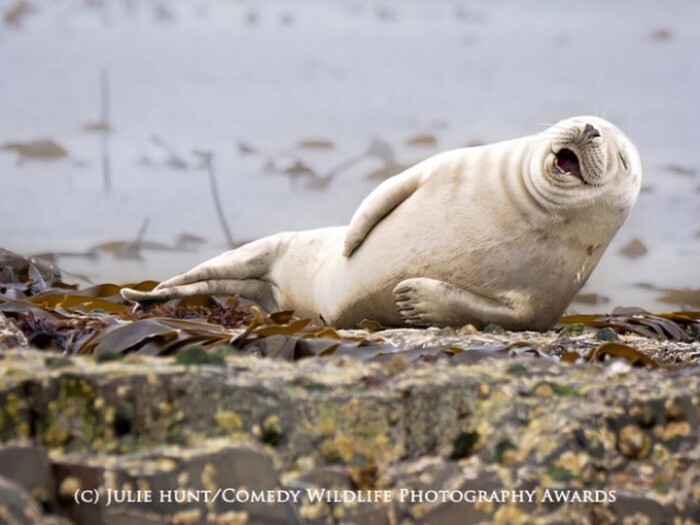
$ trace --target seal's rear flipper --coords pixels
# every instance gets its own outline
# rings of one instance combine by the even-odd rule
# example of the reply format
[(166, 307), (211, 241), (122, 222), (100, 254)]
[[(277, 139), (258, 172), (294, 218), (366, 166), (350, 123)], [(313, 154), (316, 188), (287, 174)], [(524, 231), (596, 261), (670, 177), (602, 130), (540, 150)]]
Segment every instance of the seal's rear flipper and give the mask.
[(120, 291), (120, 295), (126, 300), (133, 303), (140, 303), (142, 304), (156, 300), (151, 297), (152, 292), (141, 291), (129, 288), (122, 288)]
[(119, 293), (124, 299), (133, 304), (132, 313), (140, 311), (148, 312), (154, 306), (161, 302), (160, 300), (154, 299), (150, 296), (152, 292), (132, 289), (130, 288), (122, 288)]
[(184, 285), (164, 286), (167, 282), (160, 285), (153, 290), (148, 292), (125, 288), (120, 291), (121, 296), (128, 301), (141, 304), (199, 295), (238, 295), (254, 301), (267, 311), (273, 311), (277, 309), (277, 305), (270, 282), (256, 279), (241, 280), (225, 279), (209, 280), (196, 282)]
[(270, 267), (288, 241), (289, 234), (277, 234), (247, 244), (219, 255), (196, 266), (188, 271), (162, 282), (151, 291), (140, 291), (123, 287), (120, 293), (128, 301), (142, 303), (146, 301), (166, 301), (172, 299), (198, 295), (238, 295), (252, 300), (268, 311), (274, 311), (276, 307), (276, 300), (273, 293), (274, 283), (268, 276)]

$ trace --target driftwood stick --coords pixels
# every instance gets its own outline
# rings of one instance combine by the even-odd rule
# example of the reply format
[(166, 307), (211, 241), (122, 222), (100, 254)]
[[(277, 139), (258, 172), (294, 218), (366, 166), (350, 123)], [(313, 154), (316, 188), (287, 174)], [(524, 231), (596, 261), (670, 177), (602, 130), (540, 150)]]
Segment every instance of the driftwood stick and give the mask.
[(207, 170), (209, 177), (212, 196), (217, 214), (227, 240), (229, 247), (234, 248), (236, 245), (225, 218), (219, 194), (215, 171), (213, 165), (213, 154), (209, 152), (196, 151), (195, 153), (202, 161), (203, 166)]
[(107, 68), (102, 68), (100, 75), (100, 87), (101, 125), (102, 123), (101, 138), (102, 168), (104, 189), (106, 193), (110, 192), (112, 184), (111, 175), (111, 167), (109, 143), (109, 135), (111, 130), (110, 117), (110, 97), (109, 72)]

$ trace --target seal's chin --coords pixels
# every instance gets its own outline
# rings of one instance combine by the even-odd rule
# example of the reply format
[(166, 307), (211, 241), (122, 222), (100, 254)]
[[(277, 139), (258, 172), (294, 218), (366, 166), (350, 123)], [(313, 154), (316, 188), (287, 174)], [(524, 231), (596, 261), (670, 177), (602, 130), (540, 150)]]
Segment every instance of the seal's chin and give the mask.
[(571, 150), (567, 148), (562, 148), (559, 152), (555, 154), (554, 168), (562, 175), (568, 175), (579, 179), (583, 182), (586, 182), (583, 177), (578, 156)]

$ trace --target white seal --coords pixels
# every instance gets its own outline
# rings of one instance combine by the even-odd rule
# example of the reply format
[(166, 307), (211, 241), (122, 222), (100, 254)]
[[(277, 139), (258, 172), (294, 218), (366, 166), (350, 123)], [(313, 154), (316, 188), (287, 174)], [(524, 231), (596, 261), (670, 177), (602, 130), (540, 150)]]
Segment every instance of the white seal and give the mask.
[(589, 116), (566, 119), (538, 134), (490, 145), (459, 149), (436, 155), (383, 182), (362, 202), (348, 226), (273, 235), (222, 254), (160, 284), (151, 293), (122, 289), (125, 299), (139, 302), (202, 294), (238, 294), (256, 301), (267, 310), (292, 309), (302, 316), (317, 316), (331, 326), (352, 327), (367, 317), (389, 326), (464, 325), (470, 323), (480, 327), (493, 322), (511, 330), (544, 330), (553, 326), (587, 279), (635, 201), (640, 189), (642, 170), (636, 147), (615, 126), (599, 118)]

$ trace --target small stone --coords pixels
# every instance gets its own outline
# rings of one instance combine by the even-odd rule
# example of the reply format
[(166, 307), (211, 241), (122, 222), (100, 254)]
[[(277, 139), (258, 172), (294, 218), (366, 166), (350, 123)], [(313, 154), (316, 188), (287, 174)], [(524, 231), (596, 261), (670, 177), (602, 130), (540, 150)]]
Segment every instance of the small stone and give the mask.
[(479, 397), (483, 399), (487, 398), (490, 394), (490, 387), (487, 383), (482, 383), (479, 387)]
[(231, 433), (241, 431), (244, 427), (244, 422), (240, 415), (233, 411), (229, 410), (230, 411), (221, 411), (216, 413), (215, 418), (218, 427), (227, 432)]
[(526, 374), (528, 373), (528, 369), (524, 364), (520, 363), (513, 363), (511, 366), (510, 364), (506, 370), (506, 373), (515, 375)]
[(561, 330), (560, 334), (576, 335), (580, 335), (584, 332), (586, 327), (584, 323), (572, 323), (567, 325)]
[(506, 332), (504, 328), (499, 325), (492, 323), (484, 327), (483, 332), (486, 333), (494, 334), (499, 335), (504, 335)]
[(644, 404), (642, 405), (636, 405), (630, 408), (629, 412), (630, 416), (634, 418), (638, 422), (640, 426), (646, 427), (650, 427), (655, 424), (657, 419), (657, 415), (655, 409), (649, 404)]
[(534, 390), (534, 394), (541, 397), (553, 397), (555, 393), (554, 388), (550, 384), (546, 383), (541, 383), (536, 386)]
[(654, 428), (654, 435), (663, 441), (670, 441), (676, 438), (680, 438), (689, 437), (692, 433), (690, 424), (687, 422), (677, 422), (673, 421), (664, 426), (658, 426)]
[(686, 421), (686, 415), (684, 407), (675, 399), (669, 399), (666, 403), (666, 414), (668, 419), (672, 421)]
[(262, 440), (263, 442), (272, 446), (276, 446), (280, 444), (284, 436), (282, 425), (279, 416), (273, 414), (269, 416), (263, 421), (262, 426), (263, 433), (262, 434)]
[(453, 449), (449, 459), (457, 460), (468, 457), (473, 454), (479, 439), (479, 434), (476, 432), (461, 432), (455, 439), (453, 443)]
[(82, 488), (81, 480), (73, 476), (69, 476), (64, 478), (60, 484), (58, 490), (58, 495), (61, 499), (72, 500), (74, 497), (76, 492)]
[(96, 353), (95, 358), (95, 363), (104, 363), (116, 361), (120, 361), (124, 359), (124, 355), (118, 352), (107, 350), (105, 350), (100, 352)]
[(70, 358), (62, 356), (55, 357), (51, 356), (45, 359), (46, 368), (53, 369), (65, 368), (69, 367), (74, 366), (74, 362)]
[(478, 331), (475, 326), (471, 324), (467, 324), (457, 330), (457, 335), (459, 336), (474, 335), (478, 333)]
[(177, 356), (175, 360), (177, 364), (192, 365), (207, 365), (224, 366), (225, 362), (224, 358), (218, 355), (207, 352), (201, 345), (192, 345), (182, 350)]
[(607, 327), (598, 331), (595, 337), (596, 340), (601, 341), (614, 341), (619, 340), (619, 337), (615, 330), (609, 327)]
[(622, 428), (618, 435), (618, 449), (622, 454), (631, 459), (643, 459), (647, 457), (651, 449), (652, 441), (649, 434), (636, 425), (628, 424)]

